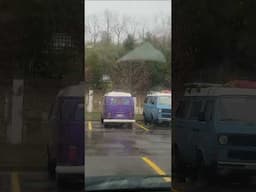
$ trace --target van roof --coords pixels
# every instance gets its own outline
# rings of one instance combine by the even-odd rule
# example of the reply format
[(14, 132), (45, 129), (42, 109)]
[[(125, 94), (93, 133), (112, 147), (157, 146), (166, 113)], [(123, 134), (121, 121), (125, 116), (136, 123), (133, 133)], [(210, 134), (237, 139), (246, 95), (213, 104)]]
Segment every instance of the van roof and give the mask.
[(172, 94), (170, 93), (166, 93), (156, 92), (152, 92), (146, 95), (149, 96), (172, 96)]
[(72, 97), (73, 96), (80, 97), (84, 97), (85, 95), (85, 84), (83, 83), (81, 83), (77, 85), (74, 85), (66, 87), (59, 91), (58, 95), (57, 95), (58, 97), (63, 96), (67, 96), (68, 98), (68, 96)]
[(112, 91), (113, 92), (109, 92), (104, 95), (105, 96), (111, 96), (116, 97), (114, 96), (118, 97), (117, 96), (119, 97), (122, 96), (120, 97), (125, 96), (127, 97), (127, 96), (131, 97), (131, 94), (126, 92), (122, 92)]
[(207, 88), (187, 88), (185, 92), (185, 96), (217, 96), (234, 95), (245, 95), (243, 96), (255, 95), (256, 97), (256, 89), (240, 88), (219, 87), (209, 87)]

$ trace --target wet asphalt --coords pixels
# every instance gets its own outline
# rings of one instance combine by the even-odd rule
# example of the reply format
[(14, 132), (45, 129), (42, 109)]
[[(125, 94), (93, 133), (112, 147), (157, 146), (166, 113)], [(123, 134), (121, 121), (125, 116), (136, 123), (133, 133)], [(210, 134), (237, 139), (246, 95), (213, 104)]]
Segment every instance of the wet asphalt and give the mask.
[(120, 126), (112, 126), (109, 128), (104, 128), (100, 122), (93, 121), (95, 122), (87, 122), (85, 142), (86, 149), (85, 154), (85, 177), (100, 176), (117, 176), (156, 175), (159, 173), (152, 167), (152, 163), (168, 175), (171, 175), (171, 130), (169, 127), (161, 126), (162, 127), (152, 126), (151, 127), (135, 123), (132, 129), (130, 129)]
[[(109, 128), (104, 128), (99, 121), (93, 121), (91, 122), (86, 122), (85, 133), (85, 178), (101, 176), (135, 176), (156, 175), (164, 172), (166, 174), (171, 175), (171, 132), (170, 128), (163, 126), (145, 126), (142, 124), (134, 124), (133, 128), (129, 129), (118, 126), (113, 126)], [(26, 171), (18, 172), (13, 171), (0, 172), (0, 192), (29, 192), (35, 191), (64, 192), (68, 191), (72, 192), (85, 191), (84, 183), (72, 181), (62, 186), (57, 187), (54, 179), (49, 177), (46, 171)], [(256, 188), (256, 179), (254, 177), (250, 183), (243, 183), (238, 180), (234, 182), (229, 180), (214, 181), (208, 184), (201, 181), (190, 183), (192, 182), (175, 183), (175, 191), (194, 192), (202, 191), (236, 192), (253, 192)], [(86, 178), (85, 183), (86, 186)]]
[[(86, 122), (85, 131), (85, 178), (101, 176), (140, 176), (166, 174), (171, 175), (171, 132), (170, 128), (162, 126), (147, 126), (134, 124), (132, 129), (129, 129), (118, 126), (112, 126), (109, 128), (104, 128), (100, 122), (96, 121)], [(48, 192), (85, 191), (84, 183), (77, 181), (71, 181), (61, 186), (57, 186), (54, 178), (49, 177), (47, 171), (36, 171), (25, 170), (21, 171), (10, 171), (0, 172), (0, 192), (28, 192), (32, 191), (43, 192), (50, 191)], [(91, 127), (87, 127), (89, 123)]]

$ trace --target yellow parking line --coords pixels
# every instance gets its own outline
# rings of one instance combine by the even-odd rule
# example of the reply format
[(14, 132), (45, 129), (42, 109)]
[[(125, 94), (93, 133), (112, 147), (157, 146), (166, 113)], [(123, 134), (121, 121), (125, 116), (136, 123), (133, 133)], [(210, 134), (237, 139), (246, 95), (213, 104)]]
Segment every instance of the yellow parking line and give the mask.
[(88, 127), (89, 131), (92, 131), (92, 125), (91, 121), (88, 121)]
[[(160, 167), (156, 165), (157, 164), (153, 162), (153, 161), (146, 157), (141, 157), (143, 161), (149, 165), (157, 174), (162, 175), (167, 175)], [(167, 182), (171, 182), (171, 177), (163, 177), (163, 179)]]
[(12, 192), (20, 192), (20, 188), (19, 177), (17, 172), (12, 172), (11, 177), (11, 182)]
[(135, 123), (137, 126), (145, 130), (145, 131), (149, 131), (149, 129), (145, 127), (144, 126), (137, 123)]

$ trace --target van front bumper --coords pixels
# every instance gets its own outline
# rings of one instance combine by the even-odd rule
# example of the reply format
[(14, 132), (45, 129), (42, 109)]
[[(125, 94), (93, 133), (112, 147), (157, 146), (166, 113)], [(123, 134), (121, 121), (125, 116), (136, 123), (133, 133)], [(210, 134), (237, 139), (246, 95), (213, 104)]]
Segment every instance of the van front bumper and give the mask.
[(218, 173), (224, 175), (232, 173), (240, 172), (256, 174), (256, 163), (250, 162), (239, 162), (223, 161), (219, 161), (217, 162), (218, 168)]
[(84, 166), (66, 166), (62, 165), (64, 166), (56, 166), (56, 170), (55, 168), (56, 173), (61, 174), (84, 174)]
[(158, 119), (158, 123), (169, 122), (171, 122), (171, 118), (163, 118), (159, 117)]
[(106, 123), (135, 123), (135, 120), (129, 119), (104, 119), (103, 122)]

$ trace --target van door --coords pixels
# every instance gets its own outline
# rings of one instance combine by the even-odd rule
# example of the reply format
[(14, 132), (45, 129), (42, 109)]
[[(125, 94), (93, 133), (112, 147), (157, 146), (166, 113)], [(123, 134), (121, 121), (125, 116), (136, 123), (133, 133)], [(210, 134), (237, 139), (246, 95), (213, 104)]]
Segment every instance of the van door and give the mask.
[(192, 157), (196, 162), (199, 157), (196, 155), (200, 155), (197, 153), (200, 152), (205, 163), (207, 163), (209, 156), (213, 151), (212, 149), (212, 145), (214, 142), (213, 137), (214, 139), (213, 126), (213, 113), (214, 101), (215, 100), (211, 99), (206, 98), (208, 99), (200, 99), (199, 101), (195, 101), (194, 104), (194, 109), (193, 113), (194, 113), (191, 118), (193, 118), (191, 122), (192, 133), (191, 144), (192, 142), (194, 152)]
[(189, 144), (187, 148), (188, 152), (189, 150), (188, 156), (189, 154), (188, 158), (190, 162), (190, 163), (194, 164), (194, 163), (196, 160), (196, 155), (198, 142), (197, 139), (200, 139), (200, 131), (201, 131), (203, 126), (205, 126), (205, 122), (199, 121), (199, 115), (202, 110), (203, 103), (202, 99), (198, 98), (195, 98), (192, 100), (191, 107), (188, 118), (189, 122), (186, 126), (188, 127), (188, 138)]
[(155, 101), (153, 100), (155, 100), (153, 96), (149, 96), (149, 97), (146, 109), (147, 120), (151, 122), (154, 118), (153, 114), (154, 110)]
[(207, 150), (204, 151), (205, 157), (205, 163), (211, 163), (210, 161), (215, 159), (216, 157), (216, 137), (215, 122), (214, 120), (216, 119), (215, 114), (215, 107), (216, 99), (213, 98), (208, 100), (207, 99), (206, 104), (204, 110), (206, 125), (206, 126), (205, 130), (202, 130), (203, 137), (202, 137), (200, 145), (203, 146), (207, 147)]
[(157, 97), (155, 96), (153, 96), (152, 99), (150, 111), (151, 111), (152, 116), (150, 117), (153, 122), (157, 120), (158, 118), (157, 103)]
[(148, 107), (149, 97), (147, 96), (144, 101), (143, 114), (144, 112), (144, 118), (149, 119), (148, 111)]
[(175, 125), (174, 127), (175, 131), (173, 131), (175, 135), (173, 136), (174, 142), (177, 146), (177, 148), (184, 162), (185, 161), (188, 159), (189, 154), (191, 150), (189, 149), (190, 145), (189, 140), (188, 140), (191, 133), (190, 132), (188, 116), (188, 114), (190, 107), (191, 101), (188, 99), (180, 102), (176, 112), (175, 119), (174, 121)]
[(84, 101), (82, 97), (63, 97), (61, 107), (61, 120), (58, 132), (58, 143), (59, 149), (58, 162), (66, 164), (75, 164), (82, 165), (84, 161)]

